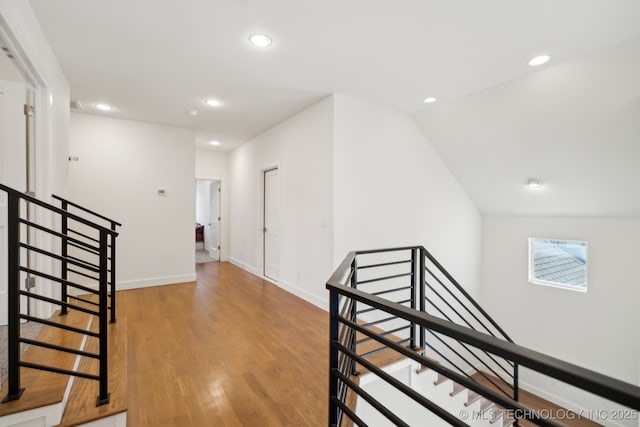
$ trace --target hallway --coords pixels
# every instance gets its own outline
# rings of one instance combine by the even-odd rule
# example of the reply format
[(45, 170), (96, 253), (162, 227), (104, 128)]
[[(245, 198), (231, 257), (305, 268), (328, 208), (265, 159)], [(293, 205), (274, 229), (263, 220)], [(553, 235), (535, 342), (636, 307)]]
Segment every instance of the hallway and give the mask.
[(163, 286), (120, 292), (120, 317), (126, 316), (129, 334), (128, 341), (128, 426), (313, 426), (326, 425), (328, 330), (327, 313), (228, 263), (197, 264), (198, 283)]

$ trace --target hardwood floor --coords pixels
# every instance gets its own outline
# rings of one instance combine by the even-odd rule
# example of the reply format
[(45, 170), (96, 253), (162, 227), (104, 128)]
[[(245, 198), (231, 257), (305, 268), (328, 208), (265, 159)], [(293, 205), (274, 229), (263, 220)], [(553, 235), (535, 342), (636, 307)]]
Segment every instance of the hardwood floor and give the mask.
[(134, 427), (153, 426), (321, 426), (327, 423), (328, 362), (328, 314), (266, 282), (227, 263), (210, 263), (197, 265), (198, 282), (119, 292), (119, 316), (126, 318), (128, 329), (128, 425)]

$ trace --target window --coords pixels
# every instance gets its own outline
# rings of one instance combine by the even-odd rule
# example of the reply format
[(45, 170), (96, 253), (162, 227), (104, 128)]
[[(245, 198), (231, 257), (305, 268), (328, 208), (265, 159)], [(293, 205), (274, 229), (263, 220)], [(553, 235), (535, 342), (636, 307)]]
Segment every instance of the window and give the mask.
[(587, 242), (551, 239), (529, 238), (529, 281), (532, 283), (559, 287), (586, 292), (587, 288)]

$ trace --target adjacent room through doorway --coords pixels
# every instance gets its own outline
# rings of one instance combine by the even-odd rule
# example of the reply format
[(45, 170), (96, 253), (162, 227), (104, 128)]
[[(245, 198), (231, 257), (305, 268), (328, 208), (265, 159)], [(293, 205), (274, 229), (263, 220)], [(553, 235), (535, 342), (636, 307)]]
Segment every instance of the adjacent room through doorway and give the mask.
[(220, 203), (221, 185), (220, 181), (212, 180), (196, 180), (196, 196), (195, 241), (196, 263), (213, 262), (218, 262), (220, 259)]

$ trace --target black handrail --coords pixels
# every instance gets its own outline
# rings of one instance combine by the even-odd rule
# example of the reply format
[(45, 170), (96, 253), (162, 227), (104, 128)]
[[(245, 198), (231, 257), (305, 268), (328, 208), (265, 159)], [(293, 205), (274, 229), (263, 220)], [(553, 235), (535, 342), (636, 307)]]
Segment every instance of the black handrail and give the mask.
[(75, 203), (68, 200), (57, 195), (53, 194), (52, 198), (56, 199), (62, 202), (66, 202), (68, 206), (72, 206), (78, 209), (104, 220), (117, 226), (122, 226), (122, 224), (114, 220), (102, 215), (95, 212)]
[[(536, 371), (634, 409), (640, 409), (640, 388), (635, 386), (551, 357), (515, 344), (499, 325), (488, 314), (422, 246), (349, 252), (326, 284), (331, 294), (330, 303), (331, 318), (330, 337), (330, 392), (329, 425), (341, 426), (343, 414), (359, 425), (364, 425), (351, 408), (346, 409), (345, 395), (347, 387), (357, 394), (362, 390), (352, 381), (344, 380), (354, 373), (356, 364), (367, 367), (372, 367), (366, 356), (387, 349), (391, 349), (430, 368), (461, 385), (508, 409), (521, 410), (522, 418), (531, 420), (540, 425), (556, 426), (561, 425), (518, 403), (518, 369), (520, 364)], [(384, 313), (383, 319), (394, 318), (407, 321), (420, 331), (420, 345), (426, 348), (425, 332), (452, 340), (478, 358), (469, 346), (484, 352), (493, 362), (504, 369), (494, 357), (503, 358), (513, 369), (513, 396), (501, 393), (478, 382), (454, 364), (450, 363), (459, 373), (426, 357), (421, 348), (415, 351), (415, 335), (411, 333), (411, 346), (407, 347), (403, 344), (406, 340), (398, 340), (392, 333), (402, 328), (382, 331), (375, 328), (370, 328), (355, 316), (375, 310)], [(384, 253), (411, 249), (413, 260), (416, 253), (421, 253), (417, 270), (420, 286), (416, 295), (416, 262), (412, 261), (412, 298), (417, 298), (419, 307), (412, 302), (411, 307), (380, 297), (385, 291), (378, 290), (367, 292), (357, 288), (358, 257), (362, 254)], [(456, 324), (442, 313), (447, 320), (428, 314), (425, 305), (425, 259), (429, 260), (439, 271), (477, 310), (505, 339), (498, 338), (489, 330), (485, 333), (474, 329), (471, 325)], [(356, 344), (376, 340), (383, 346), (363, 354), (356, 352)], [(376, 262), (376, 267), (402, 263), (395, 261), (388, 263)], [(370, 308), (356, 312), (355, 304), (361, 304)], [(355, 331), (365, 335), (364, 339), (355, 340)], [(409, 394), (412, 390), (407, 386), (402, 393)], [(464, 357), (452, 349), (452, 354), (457, 354), (466, 361)], [(387, 410), (381, 410), (382, 415), (387, 415)], [(479, 359), (486, 368), (492, 369)], [(380, 403), (376, 402), (375, 408), (379, 408)], [(370, 369), (378, 374), (380, 370)], [(454, 295), (459, 304), (463, 303)], [(441, 286), (446, 286), (438, 279)]]
[[(24, 391), (20, 386), (20, 368), (29, 368), (92, 379), (99, 381), (99, 393), (96, 404), (100, 405), (108, 403), (110, 399), (108, 388), (108, 299), (108, 241), (114, 247), (117, 231), (106, 227), (6, 186), (0, 183), (0, 191), (7, 193), (7, 267), (8, 289), (8, 391), (2, 403), (19, 399)], [(69, 243), (75, 242), (82, 243), (74, 247), (87, 251), (82, 242), (68, 236), (68, 228), (64, 226), (60, 232), (53, 230), (46, 225), (37, 223), (21, 214), (23, 204), (28, 207), (32, 205), (41, 207), (51, 214), (60, 215), (64, 223), (71, 219), (99, 233), (98, 246), (99, 264), (90, 263), (79, 258), (69, 256), (64, 244), (60, 254), (54, 253), (48, 248), (39, 247), (36, 243), (25, 243), (21, 240), (22, 228), (26, 227), (27, 233), (31, 230), (38, 230)], [(98, 338), (99, 342), (99, 353), (91, 353), (32, 339), (27, 339), (20, 336), (20, 319), (36, 322), (75, 333)], [(97, 375), (63, 369), (53, 366), (25, 362), (20, 359), (20, 342), (57, 351), (99, 359), (99, 367)], [(70, 308), (98, 317), (99, 325), (98, 333), (69, 326), (56, 322), (21, 313), (20, 296), (33, 298), (62, 307), (61, 312)], [(20, 289), (21, 274), (41, 277), (51, 282), (60, 284), (63, 296), (59, 299)], [(63, 272), (59, 276), (49, 272), (40, 271), (27, 264), (23, 265), (21, 261), (21, 249), (40, 254), (48, 259), (60, 262)], [(67, 280), (66, 273), (68, 263), (98, 274), (97, 278), (98, 290)], [(95, 310), (68, 302), (66, 292), (67, 285), (98, 295), (99, 303), (91, 302)]]
[(633, 409), (640, 410), (640, 387), (561, 360), (522, 346), (490, 336), (439, 318), (389, 301), (340, 284), (327, 283), (327, 288), (331, 291), (374, 307), (442, 334), (513, 361), (541, 373)]

